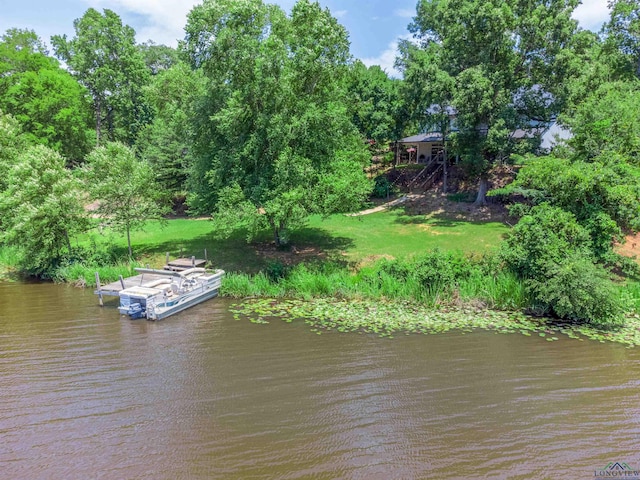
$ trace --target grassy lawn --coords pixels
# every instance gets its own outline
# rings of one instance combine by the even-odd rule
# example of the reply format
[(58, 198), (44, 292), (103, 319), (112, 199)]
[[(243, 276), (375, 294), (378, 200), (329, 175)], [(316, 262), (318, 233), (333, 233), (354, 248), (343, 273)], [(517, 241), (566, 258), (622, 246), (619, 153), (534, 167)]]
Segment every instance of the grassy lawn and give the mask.
[(396, 209), (357, 217), (348, 217), (336, 214), (325, 220), (314, 216), (309, 223), (309, 227), (298, 233), (303, 239), (309, 231), (322, 231), (328, 233), (333, 239), (342, 239), (345, 246), (342, 250), (350, 260), (359, 260), (370, 256), (389, 255), (396, 257), (403, 257), (436, 248), (447, 251), (454, 250), (466, 252), (484, 252), (499, 244), (503, 236), (508, 230), (507, 226), (498, 222), (471, 222), (447, 218), (442, 216), (410, 215), (405, 214), (404, 209)]
[[(406, 214), (403, 208), (358, 217), (349, 217), (342, 215), (334, 215), (327, 218), (316, 216), (311, 217), (307, 226), (292, 233), (291, 242), (296, 248), (295, 252), (275, 252), (269, 233), (265, 232), (251, 245), (246, 244), (244, 232), (238, 232), (229, 239), (221, 239), (217, 237), (210, 222), (206, 220), (180, 219), (171, 220), (163, 227), (157, 222), (149, 222), (144, 231), (132, 232), (132, 243), (135, 255), (142, 258), (143, 263), (159, 266), (163, 264), (166, 251), (174, 258), (181, 254), (202, 257), (204, 248), (215, 265), (231, 271), (258, 271), (274, 254), (285, 261), (295, 261), (317, 257), (354, 262), (385, 255), (403, 257), (435, 248), (468, 252), (483, 252), (497, 246), (509, 227), (499, 222), (474, 222), (448, 218), (443, 214), (430, 216)], [(94, 233), (79, 239), (80, 243), (112, 244), (123, 255), (126, 251), (126, 240), (123, 236), (111, 234), (105, 236)]]

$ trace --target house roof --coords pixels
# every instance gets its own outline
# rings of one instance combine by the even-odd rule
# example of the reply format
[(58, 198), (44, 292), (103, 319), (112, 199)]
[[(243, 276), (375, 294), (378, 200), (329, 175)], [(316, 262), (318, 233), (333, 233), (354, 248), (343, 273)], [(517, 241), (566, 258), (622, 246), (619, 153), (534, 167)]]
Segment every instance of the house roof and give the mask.
[(442, 142), (442, 134), (435, 132), (431, 132), (429, 133), (424, 133), (408, 137), (398, 140), (399, 143), (411, 144), (437, 142)]

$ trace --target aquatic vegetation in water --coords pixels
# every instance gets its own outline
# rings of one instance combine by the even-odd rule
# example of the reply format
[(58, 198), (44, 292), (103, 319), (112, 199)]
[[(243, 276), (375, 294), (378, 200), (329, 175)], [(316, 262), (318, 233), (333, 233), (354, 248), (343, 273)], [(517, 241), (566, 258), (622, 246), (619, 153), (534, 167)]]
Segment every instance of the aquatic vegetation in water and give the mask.
[(254, 323), (267, 323), (275, 318), (290, 322), (301, 319), (319, 333), (325, 331), (348, 332), (359, 332), (377, 335), (381, 337), (392, 337), (399, 334), (433, 334), (454, 331), (470, 332), (480, 329), (504, 333), (536, 334), (548, 341), (557, 341), (560, 335), (579, 340), (588, 339), (621, 343), (630, 347), (640, 345), (640, 315), (634, 315), (627, 318), (624, 326), (615, 331), (602, 331), (586, 325), (556, 323), (551, 319), (528, 316), (520, 312), (497, 311), (470, 307), (453, 307), (429, 308), (408, 302), (360, 301), (343, 301), (330, 298), (321, 298), (310, 300), (282, 299), (249, 299), (230, 308), (236, 319), (248, 319)]

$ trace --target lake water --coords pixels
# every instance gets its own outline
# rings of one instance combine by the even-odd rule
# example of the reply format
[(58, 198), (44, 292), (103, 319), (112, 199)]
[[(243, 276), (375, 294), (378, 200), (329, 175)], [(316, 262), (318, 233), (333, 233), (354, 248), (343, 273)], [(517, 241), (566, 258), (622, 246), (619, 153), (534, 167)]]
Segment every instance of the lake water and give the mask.
[(302, 323), (274, 321), (264, 326), (234, 319), (228, 312), (229, 300), (214, 300), (157, 323), (122, 319), (113, 305), (101, 309), (91, 291), (50, 284), (0, 284), (0, 479), (417, 479), (430, 478), (589, 479), (612, 462), (623, 462), (636, 469), (640, 466), (640, 349), (570, 339), (548, 342), (543, 338), (485, 332), (380, 339), (369, 335), (330, 333), (317, 335)]

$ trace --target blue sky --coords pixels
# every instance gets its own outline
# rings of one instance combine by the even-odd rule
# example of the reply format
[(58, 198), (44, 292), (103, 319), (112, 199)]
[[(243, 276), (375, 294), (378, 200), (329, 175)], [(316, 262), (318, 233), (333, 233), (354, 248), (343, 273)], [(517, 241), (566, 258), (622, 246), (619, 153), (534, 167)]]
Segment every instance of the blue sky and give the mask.
[[(182, 35), (187, 13), (200, 0), (2, 0), (2, 12), (0, 16), (0, 33), (11, 27), (34, 29), (47, 43), (51, 35), (64, 33), (73, 37), (73, 20), (81, 16), (90, 6), (98, 9), (109, 8), (119, 14), (125, 22), (136, 30), (139, 43), (151, 39), (156, 43), (174, 46)], [(415, 12), (416, 0), (320, 0), (321, 5), (328, 8), (350, 32), (351, 53), (368, 65), (377, 64), (393, 75), (393, 65), (398, 39), (408, 37), (407, 26)], [(583, 4), (576, 10), (575, 16), (583, 28), (598, 30), (604, 21), (608, 19), (607, 0), (583, 0)], [(288, 12), (296, 0), (265, 0), (269, 3), (278, 3)]]

